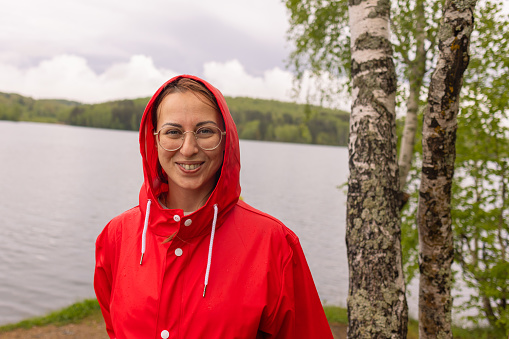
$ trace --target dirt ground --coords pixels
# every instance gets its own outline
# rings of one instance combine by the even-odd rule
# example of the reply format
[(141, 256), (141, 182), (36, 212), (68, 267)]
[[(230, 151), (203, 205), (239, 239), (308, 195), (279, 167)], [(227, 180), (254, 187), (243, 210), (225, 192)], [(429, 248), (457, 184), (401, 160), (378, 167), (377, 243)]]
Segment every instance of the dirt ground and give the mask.
[[(0, 333), (0, 338), (5, 339), (37, 338), (44, 339), (108, 339), (104, 326), (103, 318), (100, 315), (87, 318), (77, 324), (70, 324), (58, 327), (53, 325), (50, 325), (42, 327), (36, 327), (29, 329), (18, 329), (8, 332)], [(346, 339), (346, 325), (338, 324), (331, 324), (331, 328), (335, 339)]]

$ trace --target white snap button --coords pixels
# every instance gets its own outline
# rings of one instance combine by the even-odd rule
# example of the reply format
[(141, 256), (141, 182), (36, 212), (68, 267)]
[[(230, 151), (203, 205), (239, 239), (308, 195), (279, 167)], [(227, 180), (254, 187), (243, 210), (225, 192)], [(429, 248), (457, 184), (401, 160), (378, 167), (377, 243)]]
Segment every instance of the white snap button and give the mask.
[(191, 219), (187, 219), (186, 221), (185, 219), (184, 225), (186, 226), (190, 226), (192, 224), (192, 220)]
[(169, 332), (167, 330), (163, 330), (161, 333), (161, 338), (165, 339), (169, 338)]
[(183, 250), (181, 248), (177, 248), (175, 251), (175, 255), (180, 257), (183, 253)]
[(173, 221), (179, 222), (180, 220), (180, 216), (178, 215), (174, 215), (173, 219), (175, 220)]

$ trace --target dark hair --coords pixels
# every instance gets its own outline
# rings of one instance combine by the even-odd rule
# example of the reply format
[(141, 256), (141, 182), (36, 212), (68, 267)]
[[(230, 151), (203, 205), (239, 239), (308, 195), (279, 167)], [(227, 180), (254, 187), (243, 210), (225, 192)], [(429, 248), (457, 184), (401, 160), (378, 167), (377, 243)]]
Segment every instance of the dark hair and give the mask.
[[(191, 92), (197, 96), (197, 98), (216, 110), (217, 112), (221, 112), (215, 96), (203, 83), (193, 79), (181, 77), (167, 84), (155, 100), (151, 110), (151, 117), (154, 133), (157, 128), (158, 114), (158, 109), (164, 98), (170, 94), (177, 93)], [(168, 180), (158, 160), (157, 163), (157, 174), (162, 183), (168, 183)]]

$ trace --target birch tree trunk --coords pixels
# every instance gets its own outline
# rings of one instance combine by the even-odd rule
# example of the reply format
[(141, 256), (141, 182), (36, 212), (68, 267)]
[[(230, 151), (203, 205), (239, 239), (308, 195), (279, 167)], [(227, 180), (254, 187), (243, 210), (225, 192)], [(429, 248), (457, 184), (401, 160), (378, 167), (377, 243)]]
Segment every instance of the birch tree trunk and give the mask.
[(418, 0), (415, 4), (415, 12), (416, 20), (415, 25), (416, 51), (414, 59), (412, 61), (408, 55), (404, 55), (405, 62), (408, 66), (409, 96), (406, 103), (407, 109), (405, 120), (404, 130), (402, 136), (398, 163), (399, 169), (399, 183), (400, 191), (404, 192), (408, 178), (408, 174), (411, 168), (415, 143), (415, 139), (418, 123), (419, 100), (424, 76), (426, 72), (426, 63), (427, 59), (425, 45), (426, 36), (425, 29), (426, 22), (424, 5), (424, 1)]
[(468, 48), (473, 27), (473, 10), (477, 0), (446, 0), (439, 32), (439, 56), (434, 74), (432, 75), (428, 97), (428, 104), (424, 115), (422, 148), (423, 146), (423, 159), (418, 211), (420, 281), (419, 304), (419, 328), (420, 338), (452, 338), (451, 325), (451, 316), (452, 298), (451, 293), (452, 279), (451, 266), (453, 258), (453, 237), (451, 225), (451, 188), (454, 172), (456, 131), (459, 106), (459, 99), (464, 73), (469, 61)]
[(346, 238), (349, 269), (349, 294), (347, 302), (349, 323), (347, 334), (349, 338), (406, 338), (408, 315), (401, 258), (399, 203), (399, 184), (396, 147), (395, 107), (396, 77), (389, 34), (390, 1), (381, 0), (351, 0), (349, 4), (352, 62), (352, 109), (350, 121), (349, 152), (349, 165), (350, 173), (348, 185)]

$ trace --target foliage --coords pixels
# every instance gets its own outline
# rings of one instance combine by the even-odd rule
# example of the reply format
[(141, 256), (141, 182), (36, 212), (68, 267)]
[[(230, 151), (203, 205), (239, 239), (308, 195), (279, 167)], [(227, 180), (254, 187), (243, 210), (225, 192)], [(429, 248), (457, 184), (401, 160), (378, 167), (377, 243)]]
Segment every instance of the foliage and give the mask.
[[(509, 315), (507, 306), (509, 275), (508, 253), (509, 181), (509, 123), (509, 93), (507, 89), (509, 82), (509, 58), (506, 53), (509, 41), (509, 27), (507, 18), (499, 16), (501, 1), (496, 2), (481, 2), (476, 9), (476, 26), (471, 38), (471, 60), (465, 74), (461, 104), (461, 110), (458, 116), (457, 149), (455, 180), (452, 189), (452, 219), (455, 236), (455, 261), (460, 264), (461, 270), (455, 274), (463, 279), (473, 291), (471, 298), (462, 308), (473, 308), (479, 310), (479, 316), (471, 317), (472, 322), (482, 324), (487, 319), (494, 330), (486, 337), (509, 335)], [(409, 191), (413, 192), (407, 205), (402, 212), (402, 240), (405, 277), (408, 283), (418, 273), (417, 236), (415, 217), (418, 196), (420, 157), (421, 150), (416, 149), (416, 162), (412, 168), (409, 184)]]
[(283, 102), (242, 97), (232, 98), (227, 96), (226, 100), (233, 118), (237, 126), (240, 138), (254, 140), (277, 141), (346, 146), (348, 138), (349, 124), (349, 114), (345, 112), (322, 107)]
[[(422, 160), (422, 112), (418, 119), (419, 124), (417, 129), (415, 147), (412, 166), (409, 172), (409, 177), (406, 191), (409, 192), (408, 200), (400, 214), (402, 219), (401, 226), (402, 260), (406, 283), (408, 284), (419, 274), (418, 251), (418, 233), (416, 216), (417, 212)], [(398, 139), (401, 134), (402, 127), (404, 124), (403, 117), (398, 123)]]
[(307, 72), (310, 72), (313, 78), (318, 81), (319, 89), (326, 100), (336, 93), (327, 86), (327, 82), (321, 81), (324, 75), (328, 80), (350, 76), (350, 39), (348, 23), (348, 1), (344, 0), (330, 1), (306, 0), (286, 0), (285, 2), (290, 14), (290, 28), (288, 32), (288, 39), (294, 42), (295, 49), (290, 55), (288, 64), (295, 73), (298, 87), (302, 82)]
[(6, 93), (0, 93), (0, 120), (23, 121), (52, 122), (63, 122), (71, 109), (80, 103), (63, 100), (36, 100), (16, 94)]
[[(349, 125), (349, 114), (342, 111), (321, 107), (269, 100), (255, 99), (241, 97), (237, 98), (226, 97), (231, 112), (238, 129), (240, 138), (254, 140), (277, 141), (321, 144), (343, 146), (347, 145)], [(142, 114), (149, 99), (145, 98), (107, 102), (98, 104), (82, 104), (75, 102), (56, 100), (36, 100), (15, 94), (0, 93), (0, 120), (31, 121), (58, 123), (90, 127), (107, 128), (129, 130), (138, 130)]]
[(509, 19), (500, 15), (500, 3), (487, 1), (477, 16), (476, 38), (471, 43), (472, 57), (465, 82), (462, 110), (459, 119), (456, 168), (457, 172), (455, 183), (453, 187), (453, 224), (456, 234), (456, 261), (461, 265), (463, 278), (467, 285), (475, 291), (464, 306), (478, 309), (481, 317), (471, 318), (475, 322), (486, 320), (503, 336), (509, 335), (509, 240), (509, 90), (509, 58), (507, 54), (509, 39)]
[[(393, 40), (394, 56), (399, 82), (403, 85), (398, 88), (397, 100), (399, 104), (406, 100), (408, 96), (409, 86), (417, 86), (426, 89), (429, 82), (429, 76), (436, 59), (437, 35), (441, 14), (441, 10), (444, 0), (395, 0), (391, 2), (391, 30), (393, 34)], [(422, 75), (425, 76), (421, 79), (416, 79)], [(415, 67), (425, 67), (418, 70)], [(421, 57), (425, 60), (421, 63)], [(425, 92), (423, 96), (427, 97)]]
[[(326, 87), (330, 82), (324, 82), (323, 79), (336, 80), (350, 77), (351, 65), (350, 38), (348, 0), (323, 1), (311, 0), (283, 0), (290, 15), (289, 19), (290, 27), (287, 34), (287, 39), (293, 43), (294, 49), (289, 56), (288, 65), (294, 73), (298, 91), (304, 79), (308, 75), (317, 80), (322, 97), (326, 101), (332, 101), (332, 97), (338, 94), (335, 90), (342, 90), (341, 86), (334, 88)], [(422, 72), (415, 72), (414, 64), (420, 64), (419, 58), (426, 58), (424, 73), (428, 76), (434, 62), (438, 25), (441, 14), (440, 8), (444, 0), (396, 0), (391, 2), (391, 28), (395, 63), (399, 83), (404, 85), (398, 87), (397, 104), (405, 101), (408, 94), (407, 85), (414, 83), (411, 79)], [(416, 86), (421, 86), (427, 79), (418, 79)]]

